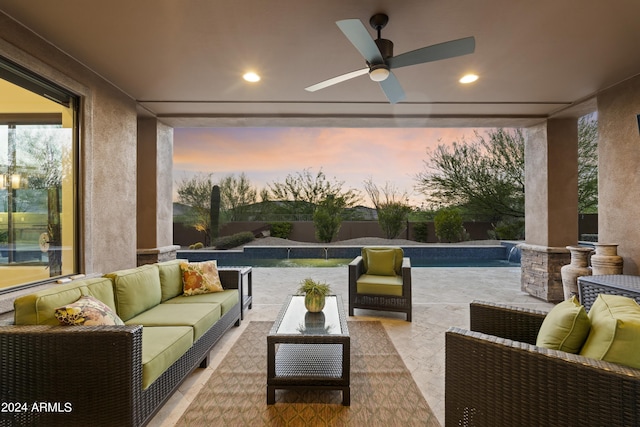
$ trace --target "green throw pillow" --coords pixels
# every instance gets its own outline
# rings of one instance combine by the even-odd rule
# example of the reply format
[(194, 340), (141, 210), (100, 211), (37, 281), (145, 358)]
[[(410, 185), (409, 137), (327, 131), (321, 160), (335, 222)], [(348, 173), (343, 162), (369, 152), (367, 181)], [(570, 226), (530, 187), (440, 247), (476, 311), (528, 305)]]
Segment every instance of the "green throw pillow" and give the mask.
[(558, 304), (548, 313), (543, 322), (538, 333), (536, 344), (537, 346), (577, 354), (580, 350), (588, 336), (590, 329), (590, 320), (584, 308), (574, 296), (573, 297)]
[(591, 321), (591, 330), (580, 354), (584, 356), (640, 369), (640, 307), (636, 301), (630, 298), (614, 295), (600, 294), (589, 311), (589, 317)]
[(366, 274), (382, 276), (395, 276), (395, 250), (391, 249), (386, 250), (372, 250), (368, 252), (368, 268)]

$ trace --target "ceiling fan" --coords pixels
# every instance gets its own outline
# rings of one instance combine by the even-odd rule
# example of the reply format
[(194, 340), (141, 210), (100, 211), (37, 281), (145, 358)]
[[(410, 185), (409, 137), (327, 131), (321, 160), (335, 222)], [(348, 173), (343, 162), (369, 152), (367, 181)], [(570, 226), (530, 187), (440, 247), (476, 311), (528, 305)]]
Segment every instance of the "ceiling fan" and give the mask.
[(379, 83), (390, 103), (394, 104), (404, 99), (405, 95), (399, 82), (391, 70), (397, 68), (461, 56), (475, 52), (475, 37), (467, 37), (421, 48), (395, 56), (393, 56), (393, 43), (389, 40), (381, 38), (381, 30), (389, 22), (386, 14), (379, 13), (372, 16), (369, 21), (370, 25), (377, 31), (377, 39), (373, 40), (362, 22), (358, 19), (351, 19), (336, 21), (337, 25), (365, 59), (367, 64), (366, 68), (347, 73), (324, 81), (305, 88), (310, 93), (368, 73), (371, 79)]

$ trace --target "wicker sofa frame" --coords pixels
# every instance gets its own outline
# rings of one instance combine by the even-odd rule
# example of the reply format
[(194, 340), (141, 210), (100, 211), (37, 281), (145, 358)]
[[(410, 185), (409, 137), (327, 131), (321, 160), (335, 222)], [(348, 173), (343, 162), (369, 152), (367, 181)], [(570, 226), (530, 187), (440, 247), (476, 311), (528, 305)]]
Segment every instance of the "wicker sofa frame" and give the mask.
[(357, 293), (357, 281), (360, 276), (365, 273), (364, 268), (364, 261), (362, 256), (357, 256), (348, 266), (349, 292), (349, 316), (354, 316), (354, 308), (388, 311), (405, 313), (407, 321), (411, 322), (412, 318), (412, 296), (411, 267), (410, 258), (404, 256), (401, 270), (402, 274), (402, 296), (370, 294), (363, 294)]
[[(0, 413), (0, 426), (41, 426), (45, 425), (88, 426), (139, 426), (147, 424), (193, 370), (208, 366), (210, 351), (227, 330), (240, 324), (241, 301), (225, 314), (179, 359), (145, 390), (142, 389), (142, 326), (65, 327), (61, 326), (0, 326), (0, 400), (10, 411)], [(227, 289), (236, 289), (240, 281), (237, 270), (220, 271), (220, 280)]]
[(446, 332), (445, 401), (445, 426), (623, 426), (640, 425), (640, 370), (559, 351), (545, 349), (535, 346), (537, 334), (546, 312), (475, 301), (470, 304), (470, 330), (451, 328)]

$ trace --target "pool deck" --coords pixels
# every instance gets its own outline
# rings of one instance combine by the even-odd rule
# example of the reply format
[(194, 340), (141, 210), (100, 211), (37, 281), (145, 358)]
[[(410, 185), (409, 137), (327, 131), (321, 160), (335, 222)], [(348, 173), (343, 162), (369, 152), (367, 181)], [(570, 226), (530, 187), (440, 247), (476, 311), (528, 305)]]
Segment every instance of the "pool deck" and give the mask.
[[(520, 290), (520, 267), (487, 268), (465, 267), (461, 268), (432, 267), (412, 267), (413, 297), (413, 323), (404, 321), (401, 314), (356, 309), (355, 317), (350, 317), (348, 321), (376, 320), (381, 321), (408, 369), (440, 422), (444, 426), (444, 332), (451, 326), (468, 328), (469, 321), (468, 304), (475, 299), (544, 310), (550, 309), (552, 304), (539, 300)], [(309, 277), (329, 283), (335, 293), (342, 295), (346, 310), (348, 305), (347, 266), (331, 268), (253, 268), (253, 309), (248, 311), (240, 327), (231, 329), (213, 349), (210, 366), (205, 369), (197, 369), (163, 407), (149, 426), (173, 427), (233, 344), (250, 321), (274, 321), (287, 295), (295, 293), (300, 281)]]

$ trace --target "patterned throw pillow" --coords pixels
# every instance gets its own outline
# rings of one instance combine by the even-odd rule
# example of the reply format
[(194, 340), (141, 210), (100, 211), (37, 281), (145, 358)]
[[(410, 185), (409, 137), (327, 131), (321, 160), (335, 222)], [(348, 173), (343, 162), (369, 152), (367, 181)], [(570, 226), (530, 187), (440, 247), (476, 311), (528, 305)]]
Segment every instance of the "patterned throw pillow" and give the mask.
[(75, 326), (116, 325), (124, 325), (124, 323), (110, 307), (94, 297), (90, 296), (82, 296), (76, 302), (62, 307), (56, 308), (54, 315), (62, 326)]
[(210, 293), (223, 291), (217, 268), (217, 262), (214, 260), (211, 261), (197, 262), (192, 263), (184, 262), (179, 265), (182, 272), (183, 280), (183, 291), (185, 296)]

